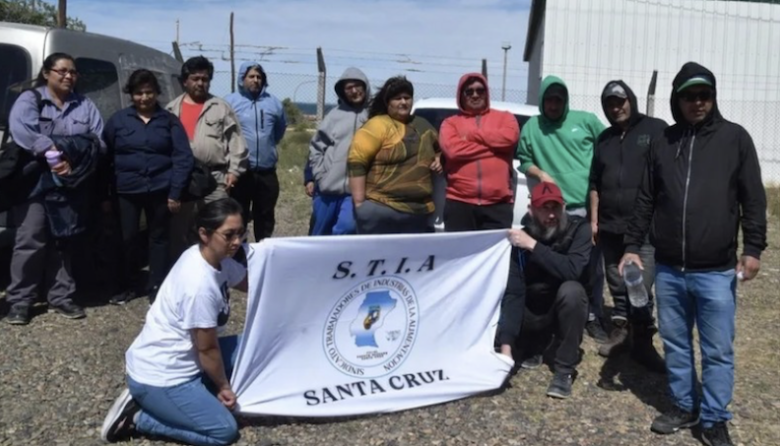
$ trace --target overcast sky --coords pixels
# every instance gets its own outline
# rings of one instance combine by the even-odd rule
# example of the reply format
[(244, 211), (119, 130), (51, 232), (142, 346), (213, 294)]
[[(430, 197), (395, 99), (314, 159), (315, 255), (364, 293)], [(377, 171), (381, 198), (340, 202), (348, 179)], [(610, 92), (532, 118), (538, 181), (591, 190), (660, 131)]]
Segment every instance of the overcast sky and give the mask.
[[(260, 60), (268, 73), (272, 91), (281, 96), (291, 96), (294, 92), (303, 98), (314, 93), (316, 70), (315, 48), (322, 47), (328, 68), (328, 77), (335, 80), (347, 66), (356, 66), (364, 70), (371, 80), (381, 81), (392, 75), (404, 74), (416, 83), (454, 86), (462, 73), (481, 70), (481, 58), (487, 58), (492, 91), (500, 93), (503, 58), (502, 44), (509, 42), (512, 47), (508, 54), (507, 90), (526, 90), (527, 64), (521, 62), (531, 0), (187, 0), (69, 0), (68, 13), (85, 21), (89, 31), (136, 41), (170, 53), (171, 43), (176, 38), (176, 20), (181, 21), (179, 38), (185, 58), (201, 52), (213, 60), (218, 71), (229, 71), (229, 63), (220, 59), (229, 57), (229, 14), (235, 12), (235, 34), (237, 66), (243, 59)], [(229, 83), (227, 74), (216, 78), (218, 84)]]

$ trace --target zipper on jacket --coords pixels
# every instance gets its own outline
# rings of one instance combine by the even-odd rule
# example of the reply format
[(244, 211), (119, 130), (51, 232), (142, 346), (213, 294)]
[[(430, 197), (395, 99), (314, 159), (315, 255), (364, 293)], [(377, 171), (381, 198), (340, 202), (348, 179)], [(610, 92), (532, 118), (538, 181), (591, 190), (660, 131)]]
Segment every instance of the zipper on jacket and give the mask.
[[(355, 113), (355, 115), (353, 123), (353, 130), (352, 134), (353, 138), (356, 133), (357, 129), (357, 123), (359, 115), (359, 113)], [(344, 186), (347, 193), (351, 195), (351, 191), (349, 185), (349, 176), (348, 174), (345, 178), (344, 182)]]
[(256, 139), (256, 158), (257, 166), (259, 169), (260, 162), (259, 149), (260, 137), (260, 133), (258, 127), (257, 103), (257, 101), (253, 101), (254, 112), (255, 116), (255, 128), (257, 136)]
[(260, 122), (261, 126), (261, 129), (264, 129), (264, 111), (261, 107), (261, 118)]
[(686, 267), (686, 233), (687, 207), (689, 187), (691, 177), (692, 161), (692, 157), (696, 133), (695, 132), (693, 130), (689, 147), (688, 163), (684, 194), (682, 225), (682, 271), (685, 271)]
[[(481, 199), (482, 197), (482, 177), (481, 160), (477, 160), (477, 177), (478, 181), (477, 186), (477, 191), (478, 205), (482, 205)], [(481, 115), (477, 115), (475, 118), (476, 124), (478, 131), (481, 127)]]

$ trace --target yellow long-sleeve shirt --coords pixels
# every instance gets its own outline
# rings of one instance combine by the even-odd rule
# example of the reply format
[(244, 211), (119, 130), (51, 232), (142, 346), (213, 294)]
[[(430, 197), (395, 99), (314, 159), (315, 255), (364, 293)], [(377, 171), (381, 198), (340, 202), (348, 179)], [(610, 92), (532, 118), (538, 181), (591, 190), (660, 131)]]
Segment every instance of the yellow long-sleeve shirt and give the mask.
[(348, 160), (348, 172), (350, 177), (366, 176), (366, 198), (384, 204), (400, 212), (416, 214), (427, 214), (434, 211), (432, 174), (430, 168), (439, 149), (437, 132), (425, 119), (417, 117), (407, 124), (395, 120), (386, 115), (380, 115), (369, 120), (356, 133), (351, 143)]

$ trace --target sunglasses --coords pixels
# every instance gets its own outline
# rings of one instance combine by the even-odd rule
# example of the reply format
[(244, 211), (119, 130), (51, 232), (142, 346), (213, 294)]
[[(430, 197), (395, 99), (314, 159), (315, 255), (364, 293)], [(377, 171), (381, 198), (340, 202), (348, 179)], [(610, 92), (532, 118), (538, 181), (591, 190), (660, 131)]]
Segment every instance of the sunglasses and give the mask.
[(699, 101), (704, 102), (710, 101), (713, 97), (713, 92), (708, 90), (704, 90), (697, 92), (684, 92), (679, 95), (680, 98), (686, 102), (695, 102)]
[(485, 94), (487, 89), (479, 87), (477, 88), (468, 88), (464, 90), (464, 95), (467, 96), (471, 96), (475, 94), (475, 93), (479, 96), (481, 96)]

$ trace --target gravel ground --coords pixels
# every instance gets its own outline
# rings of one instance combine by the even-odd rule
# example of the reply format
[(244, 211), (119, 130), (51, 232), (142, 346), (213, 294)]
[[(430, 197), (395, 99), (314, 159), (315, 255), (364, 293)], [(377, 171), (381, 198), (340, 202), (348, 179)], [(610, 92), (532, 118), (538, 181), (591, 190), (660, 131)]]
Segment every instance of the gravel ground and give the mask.
[[(648, 374), (625, 357), (606, 363), (596, 355), (597, 345), (588, 339), (583, 344), (584, 358), (571, 400), (564, 401), (551, 400), (543, 395), (551, 375), (547, 367), (514, 375), (508, 388), (499, 393), (401, 413), (342, 420), (242, 419), (240, 445), (437, 445), (701, 445), (689, 430), (663, 438), (648, 431), (653, 417), (667, 406), (665, 378)], [(143, 298), (121, 307), (98, 304), (88, 307), (88, 319), (73, 322), (43, 311), (27, 327), (0, 326), (0, 445), (100, 445), (99, 430), (105, 413), (123, 386), (123, 354), (141, 328), (148, 303)], [(771, 246), (764, 259), (761, 280), (740, 288), (737, 341), (737, 384), (732, 408), (736, 416), (730, 429), (737, 445), (780, 445), (780, 402), (780, 379), (776, 376), (780, 363), (780, 312), (777, 305), (780, 271), (780, 229), (775, 218), (770, 233)], [(240, 333), (245, 301), (243, 296), (236, 297), (230, 331)], [(134, 438), (129, 444), (144, 445), (175, 444)], [(599, 381), (610, 381), (612, 385), (599, 385)]]

